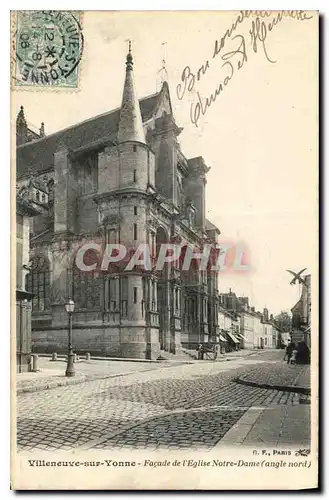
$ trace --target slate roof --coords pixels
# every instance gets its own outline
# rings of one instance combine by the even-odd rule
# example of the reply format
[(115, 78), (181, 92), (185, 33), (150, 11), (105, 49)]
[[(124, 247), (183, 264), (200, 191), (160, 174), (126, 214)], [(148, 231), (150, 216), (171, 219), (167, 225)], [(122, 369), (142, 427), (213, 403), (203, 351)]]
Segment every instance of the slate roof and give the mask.
[[(35, 141), (18, 146), (17, 151), (17, 175), (22, 176), (27, 173), (31, 169), (35, 172), (40, 172), (52, 168), (54, 160), (53, 159), (54, 153), (59, 149), (60, 145), (65, 144), (68, 149), (74, 150), (88, 145), (101, 140), (107, 141), (116, 140), (120, 114), (120, 107), (118, 109), (102, 114), (70, 127), (44, 137)], [(143, 122), (147, 121), (151, 117), (161, 91), (157, 93), (139, 100)]]

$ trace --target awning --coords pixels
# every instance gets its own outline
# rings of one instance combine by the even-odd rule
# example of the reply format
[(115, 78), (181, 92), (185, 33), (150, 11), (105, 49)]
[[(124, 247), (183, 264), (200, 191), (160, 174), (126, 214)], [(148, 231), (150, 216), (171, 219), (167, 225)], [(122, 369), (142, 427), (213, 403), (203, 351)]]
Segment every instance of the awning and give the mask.
[(220, 340), (224, 342), (228, 342), (227, 341), (222, 335), (219, 335)]
[(246, 338), (240, 333), (237, 335), (242, 338), (244, 340), (246, 340)]
[(233, 334), (228, 331), (229, 332), (227, 332), (229, 336), (230, 336), (234, 343), (240, 343), (240, 342)]

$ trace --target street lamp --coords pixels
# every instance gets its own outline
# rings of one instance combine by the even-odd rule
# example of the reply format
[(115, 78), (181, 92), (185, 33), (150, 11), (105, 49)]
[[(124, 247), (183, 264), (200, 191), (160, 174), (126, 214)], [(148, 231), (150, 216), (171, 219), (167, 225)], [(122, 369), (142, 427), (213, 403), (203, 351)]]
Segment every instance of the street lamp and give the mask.
[(74, 311), (75, 304), (73, 300), (69, 299), (67, 303), (65, 304), (65, 308), (68, 314), (69, 318), (69, 326), (68, 347), (68, 356), (66, 372), (65, 373), (66, 377), (70, 377), (75, 376), (74, 361), (74, 356), (72, 346), (72, 315)]

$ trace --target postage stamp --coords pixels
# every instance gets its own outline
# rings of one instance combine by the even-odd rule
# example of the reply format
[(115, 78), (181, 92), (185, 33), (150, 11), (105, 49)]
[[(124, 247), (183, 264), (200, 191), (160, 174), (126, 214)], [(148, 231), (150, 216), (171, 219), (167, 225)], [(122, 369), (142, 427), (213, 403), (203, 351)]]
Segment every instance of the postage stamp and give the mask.
[(78, 86), (79, 66), (83, 51), (83, 37), (79, 11), (17, 11), (17, 28), (13, 38), (15, 63), (14, 67), (14, 80), (16, 86), (55, 87), (74, 88)]

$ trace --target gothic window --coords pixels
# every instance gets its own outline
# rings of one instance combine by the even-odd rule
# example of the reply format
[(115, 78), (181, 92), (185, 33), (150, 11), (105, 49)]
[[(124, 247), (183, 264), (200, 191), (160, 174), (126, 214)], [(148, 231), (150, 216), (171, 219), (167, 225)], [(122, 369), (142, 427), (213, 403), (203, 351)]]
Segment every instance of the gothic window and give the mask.
[(178, 206), (183, 206), (184, 202), (184, 194), (183, 183), (183, 179), (181, 175), (179, 173), (177, 176), (177, 196)]
[(123, 317), (127, 316), (128, 310), (128, 277), (121, 277), (121, 313)]
[(175, 311), (178, 312), (179, 310), (179, 290), (177, 287), (175, 290)]
[(156, 311), (157, 307), (156, 300), (156, 286), (157, 286), (155, 281), (151, 281), (152, 293), (152, 311)]
[(50, 310), (50, 268), (48, 259), (42, 256), (35, 256), (32, 261), (32, 265), (30, 273), (26, 277), (26, 289), (30, 292), (34, 294), (32, 301), (32, 308), (33, 312), (41, 312)]
[(116, 293), (117, 279), (115, 278), (110, 278), (108, 281), (108, 286), (109, 296), (108, 294), (109, 300), (109, 309), (112, 313), (113, 312), (115, 311), (117, 307), (116, 298), (117, 298)]
[(113, 244), (117, 242), (117, 230), (114, 228), (112, 228), (107, 231), (107, 243), (109, 244)]
[(78, 175), (79, 179), (79, 195), (89, 194), (97, 191), (98, 185), (98, 159), (97, 154), (88, 154), (81, 160), (77, 166)]
[(73, 273), (73, 281), (72, 285), (73, 293), (73, 299), (75, 303), (77, 309), (84, 309), (91, 310), (100, 308), (100, 303), (101, 279), (98, 272), (94, 271), (90, 272), (81, 272), (78, 268), (74, 268)]
[(147, 297), (147, 281), (144, 276), (142, 279), (142, 299), (141, 303), (142, 313), (142, 317), (144, 317), (146, 310), (145, 303), (146, 305)]

